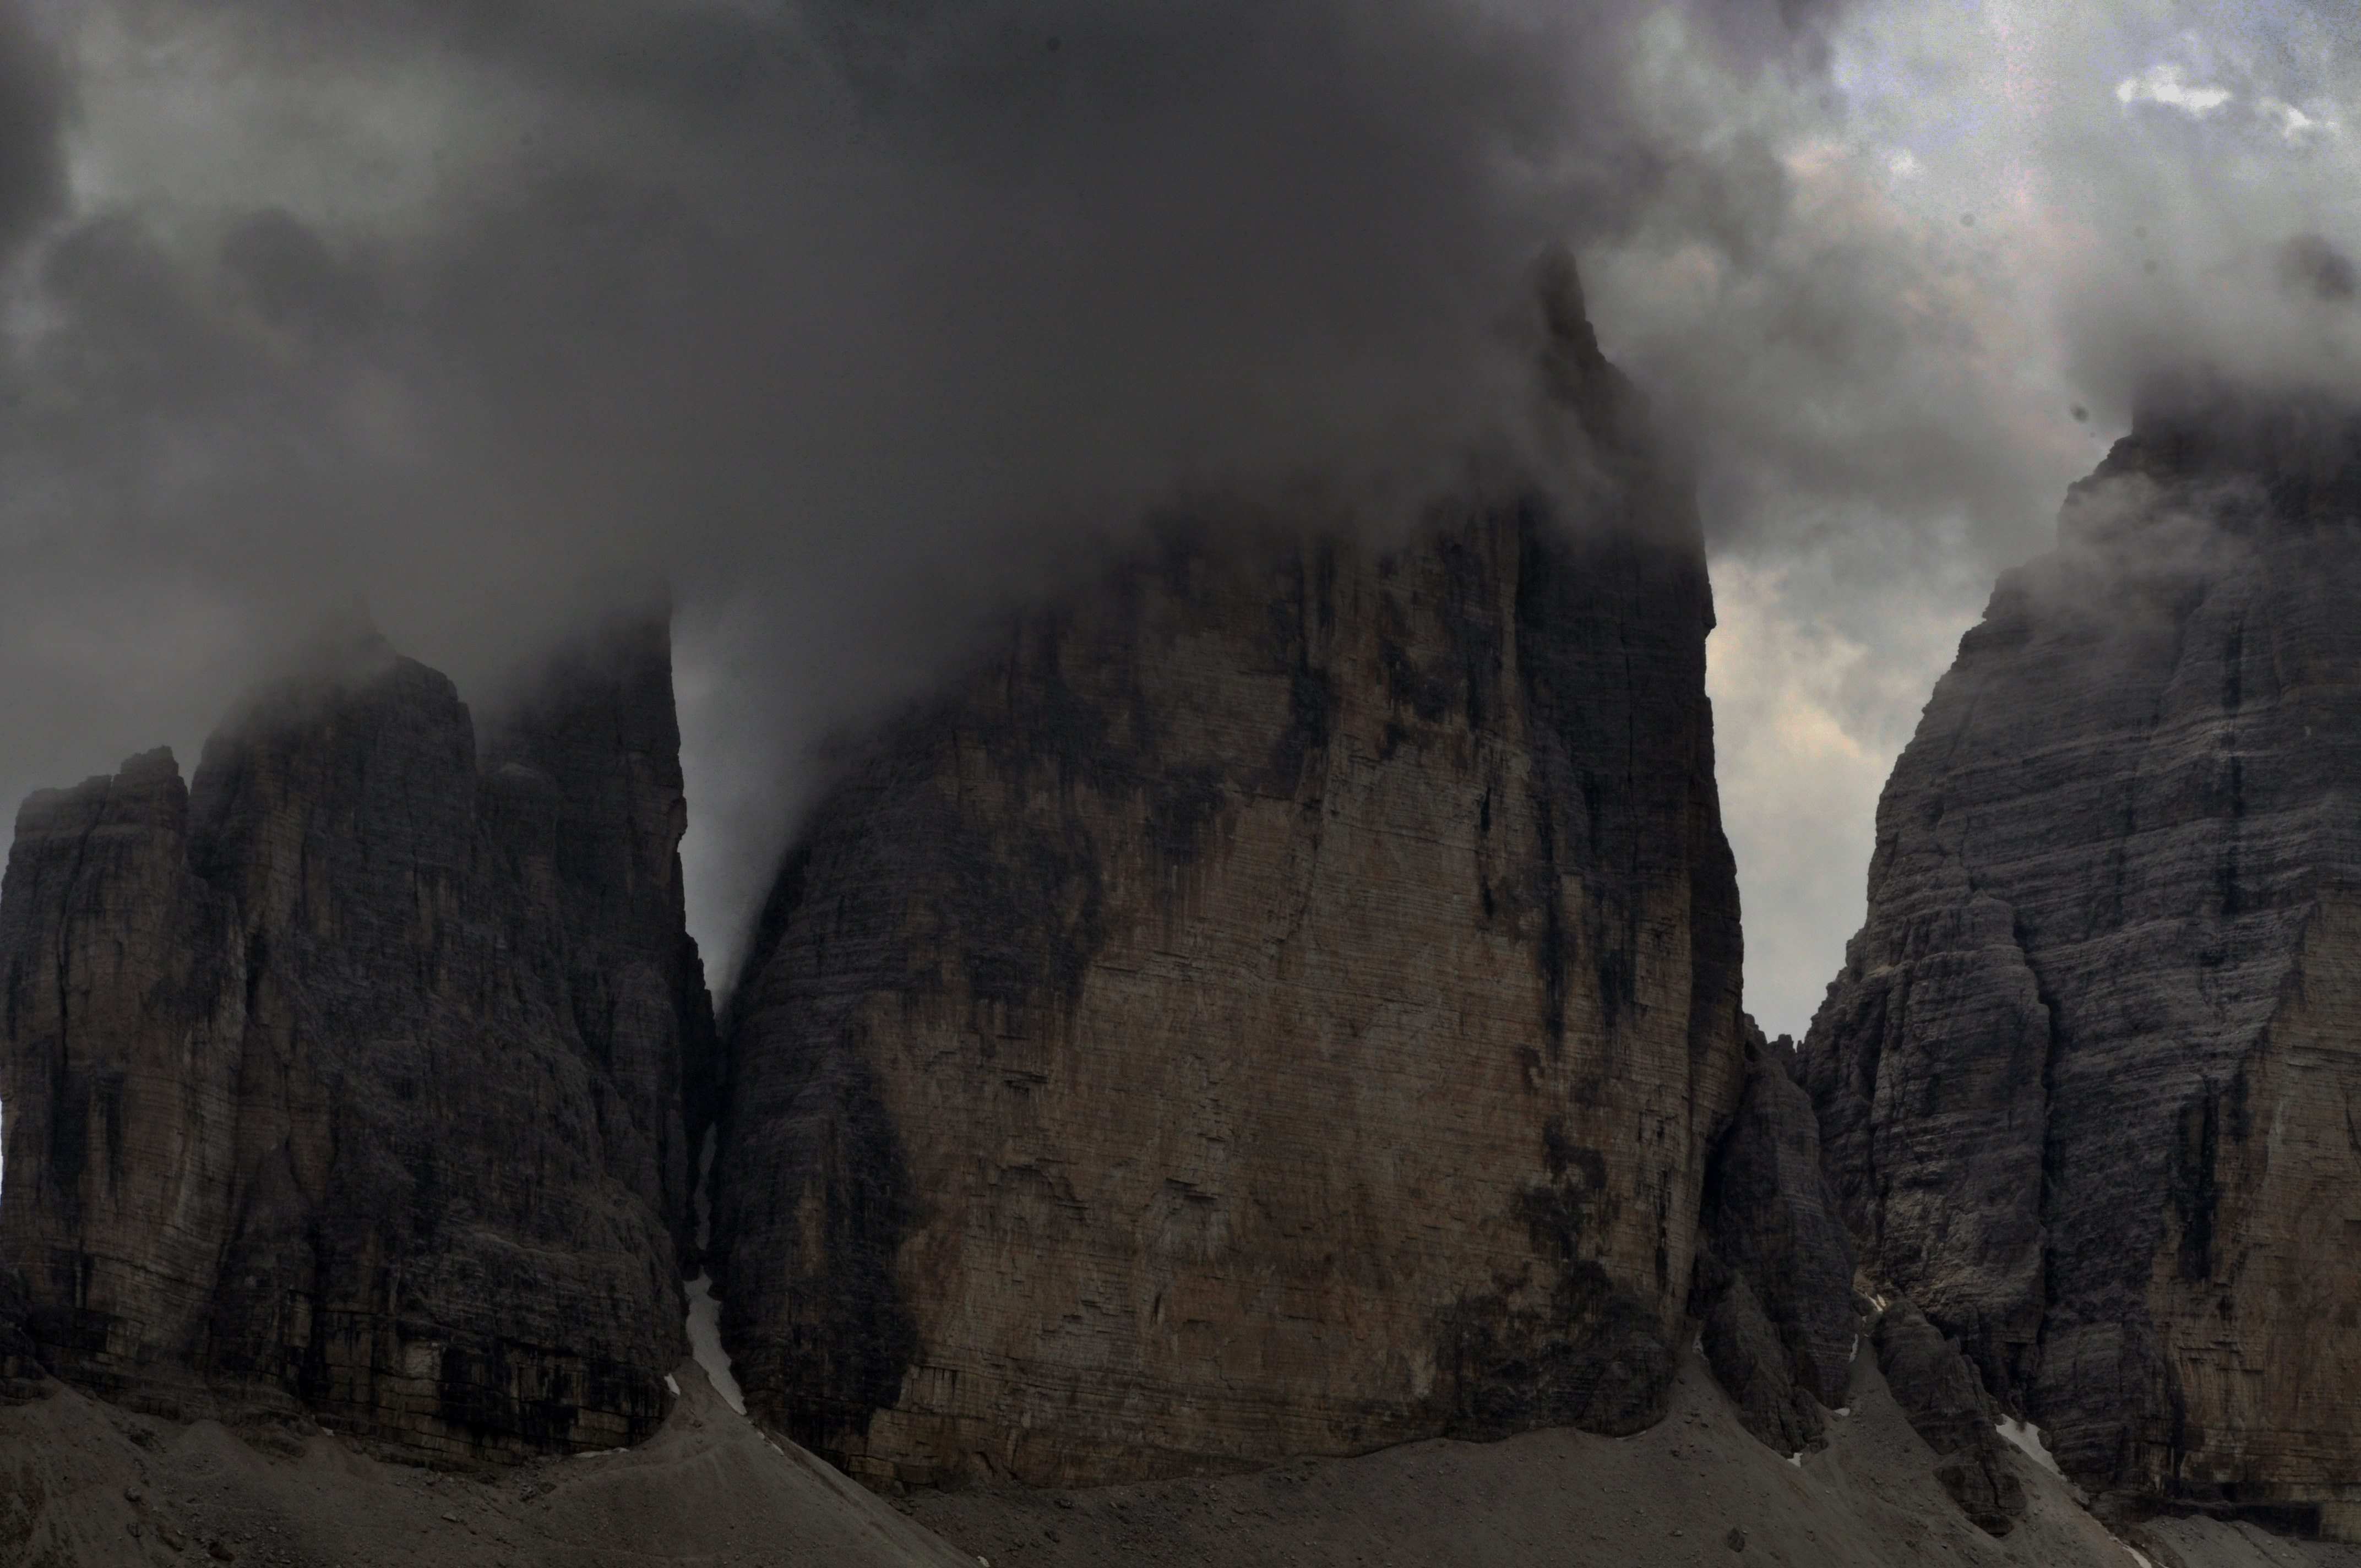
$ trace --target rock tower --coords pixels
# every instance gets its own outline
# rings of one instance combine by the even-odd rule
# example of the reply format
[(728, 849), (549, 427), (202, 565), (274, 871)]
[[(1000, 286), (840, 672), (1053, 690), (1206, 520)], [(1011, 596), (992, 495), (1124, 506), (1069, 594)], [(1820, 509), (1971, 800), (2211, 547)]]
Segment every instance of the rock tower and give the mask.
[(1872, 1271), (1963, 1344), (2002, 1401), (2048, 1428), (2065, 1471), (2103, 1493), (2216, 1508), (2351, 1536), (2361, 1519), (2361, 430), (2352, 412), (2315, 399), (2257, 396), (2193, 378), (2151, 393), (2129, 434), (2068, 499), (2055, 554), (2005, 576), (1933, 696), (1880, 805), (1867, 920), (1810, 1031), (1805, 1063), (1836, 1188)]
[(652, 1431), (684, 1347), (677, 1261), (686, 1238), (689, 1162), (680, 1084), (708, 1055), (711, 1019), (695, 946), (685, 934), (676, 847), (684, 819), (666, 637), (659, 624), (623, 629), (565, 657), (478, 752), (476, 725), (447, 678), (357, 634), (292, 679), (259, 690), (212, 740), (190, 786), (167, 751), (23, 806), (0, 899), (0, 1099), (7, 1114), (0, 1260), (24, 1269), (31, 1339), (49, 1370), (117, 1399), (183, 1417), (313, 1416), (337, 1429), (445, 1462), (622, 1442)]
[(785, 865), (732, 1004), (715, 1199), (724, 1324), (752, 1407), (863, 1476), (916, 1483), (987, 1475), (1067, 1485), (1359, 1450), (1446, 1431), (1488, 1436), (1556, 1422), (1628, 1432), (1654, 1418), (1682, 1332), (1705, 1163), (1743, 1080), (1737, 892), (1717, 806), (1703, 654), (1711, 606), (1692, 500), (1656, 454), (1633, 392), (1598, 351), (1567, 269), (1551, 294), (1543, 375), (1565, 477), (1473, 479), (1400, 549), (1278, 529), (1255, 546), (1180, 528), (1166, 552), (1024, 623), (972, 677), (889, 735), (822, 807)]

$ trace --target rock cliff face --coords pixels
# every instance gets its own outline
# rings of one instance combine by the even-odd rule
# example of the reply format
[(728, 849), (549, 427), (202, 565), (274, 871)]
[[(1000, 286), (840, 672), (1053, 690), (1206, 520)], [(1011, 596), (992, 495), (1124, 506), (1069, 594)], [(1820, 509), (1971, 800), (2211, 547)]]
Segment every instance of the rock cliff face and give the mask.
[(1768, 1043), (1750, 1019), (1744, 1021), (1747, 1069), (1737, 1115), (1708, 1163), (1691, 1311), (1701, 1320), (1700, 1341), (1717, 1377), (1735, 1401), (1749, 1430), (1783, 1455), (1822, 1444), (1822, 1408), (1844, 1405), (1861, 1325), (1853, 1306), (1854, 1255), (1836, 1197), (1823, 1171), (1818, 1129), (1810, 1097), (1791, 1078), (1795, 1055), (1788, 1036)]
[(1880, 1367), (1894, 1400), (1919, 1436), (1946, 1462), (1936, 1468), (1935, 1478), (1971, 1518), (1990, 1535), (2005, 1536), (2026, 1512), (2023, 1488), (2009, 1466), (1986, 1391), (1978, 1374), (1953, 1340), (1945, 1336), (1906, 1299), (1896, 1301), (1877, 1319), (1872, 1336)]
[(2048, 1429), (2065, 1470), (2094, 1489), (2263, 1512), (2349, 1534), (2361, 1518), (2361, 425), (2337, 410), (2191, 385), (2153, 397), (2130, 434), (2068, 499), (2058, 554), (2005, 576), (1928, 707), (1881, 801), (1867, 921), (1811, 1030), (1805, 1059), (1834, 1179), (1872, 1270), (1959, 1339), (1994, 1391)]
[(339, 652), (325, 670), (261, 691), (209, 742), (191, 788), (166, 751), (23, 806), (0, 903), (0, 1099), (7, 1117), (0, 1261), (23, 1266), (38, 1359), (57, 1375), (126, 1401), (183, 1415), (312, 1412), (335, 1428), (448, 1459), (625, 1442), (652, 1431), (683, 1345), (676, 1263), (686, 1228), (688, 1162), (679, 1082), (708, 1055), (709, 1016), (695, 948), (685, 934), (675, 847), (684, 821), (666, 644), (658, 627), (620, 633), (563, 661), (478, 755), (474, 723), (447, 679), (366, 639)]
[(38, 1359), (38, 1349), (26, 1328), (31, 1304), (21, 1271), (0, 1260), (0, 1406), (38, 1396), (45, 1373)]
[(1630, 390), (1599, 356), (1571, 290), (1554, 300), (1548, 384), (1587, 456), (1579, 486), (1476, 488), (1390, 554), (1336, 539), (1265, 548), (1185, 542), (1016, 630), (986, 669), (893, 733), (829, 800), (785, 865), (733, 1003), (715, 1197), (725, 1330), (752, 1407), (864, 1476), (925, 1482), (980, 1474), (1072, 1484), (1566, 1422), (1626, 1432), (1658, 1412), (1682, 1327), (1704, 1161), (1741, 1083), (1738, 903), (1718, 813), (1702, 659), (1710, 604), (1691, 504), (1651, 455)]

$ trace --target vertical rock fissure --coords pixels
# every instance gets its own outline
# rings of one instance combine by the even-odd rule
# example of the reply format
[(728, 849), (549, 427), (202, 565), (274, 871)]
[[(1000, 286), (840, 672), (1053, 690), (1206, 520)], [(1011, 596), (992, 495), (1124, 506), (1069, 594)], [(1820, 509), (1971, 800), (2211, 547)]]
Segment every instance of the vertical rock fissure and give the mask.
[(2059, 1065), (2066, 1045), (2058, 1000), (2031, 957), (2021, 925), (2016, 927), (2016, 937), (2048, 1025), (2039, 1078), (2042, 1119), (2040, 1175), (2036, 1211), (2041, 1229), (2037, 1315), (2028, 1355), (2009, 1360), (2003, 1377), (1993, 1379), (2008, 1409), (2032, 1411), (2037, 1420), (2044, 1415), (2034, 1403), (2037, 1373), (2054, 1311), (2059, 1301), (2056, 1230), (2052, 1221), (2060, 1199), (2063, 1152), (2049, 1111), (2057, 1097)]

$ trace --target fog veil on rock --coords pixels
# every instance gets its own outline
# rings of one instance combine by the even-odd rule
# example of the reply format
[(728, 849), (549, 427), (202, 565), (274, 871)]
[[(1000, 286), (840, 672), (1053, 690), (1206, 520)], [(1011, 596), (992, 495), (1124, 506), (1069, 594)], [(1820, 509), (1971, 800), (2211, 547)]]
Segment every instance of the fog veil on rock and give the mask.
[(1624, 1432), (1653, 1420), (1675, 1366), (1705, 1161), (1741, 1082), (1738, 905), (1715, 793), (1703, 658), (1710, 602), (1691, 502), (1652, 455), (1633, 394), (1597, 350), (1567, 275), (1552, 318), (1551, 396), (1589, 471), (1579, 488), (1474, 487), (1393, 554), (1337, 538), (1246, 548), (1182, 532), (1166, 554), (1020, 627), (988, 668), (894, 733), (820, 811), (779, 879), (734, 1002), (715, 1211), (726, 1324), (752, 1405), (863, 1475), (912, 1482), (996, 1474), (1035, 1483), (1104, 1480), (1565, 1422)]
[(2048, 1429), (2066, 1472), (2099, 1491), (2236, 1510), (2351, 1536), (2361, 1520), (2361, 1365), (2348, 1352), (2361, 1303), (2361, 1211), (2355, 1207), (2361, 1071), (2361, 427), (2347, 411), (2294, 397), (2259, 398), (2195, 380), (2152, 394), (2129, 435), (2068, 500), (2057, 554), (2004, 577), (1896, 767), (1879, 810), (1868, 919), (1811, 1030), (1806, 1061), (1834, 1179), (1870, 1267), (1960, 1343), (1994, 1392)]
[(0, 1255), (24, 1266), (31, 1338), (50, 1371), (128, 1403), (184, 1417), (309, 1411), (332, 1426), (443, 1460), (623, 1442), (652, 1431), (683, 1348), (677, 1262), (686, 1240), (688, 1163), (681, 1077), (703, 1070), (710, 1028), (698, 958), (684, 929), (676, 847), (684, 819), (665, 633), (659, 625), (615, 632), (563, 659), (478, 752), (475, 723), (446, 678), (357, 635), (304, 676), (258, 691), (209, 743), (190, 787), (166, 751), (24, 805), (0, 902), (1, 1086), (8, 1124)]

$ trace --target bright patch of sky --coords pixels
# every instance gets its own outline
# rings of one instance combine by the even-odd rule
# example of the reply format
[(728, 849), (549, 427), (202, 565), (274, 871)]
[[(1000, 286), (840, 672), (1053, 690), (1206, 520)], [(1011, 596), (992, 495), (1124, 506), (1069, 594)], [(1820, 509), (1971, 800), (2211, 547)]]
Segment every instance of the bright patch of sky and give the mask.
[(2176, 350), (2241, 369), (2360, 378), (2361, 350), (2323, 304), (2290, 295), (2279, 247), (2312, 234), (2347, 256), (2361, 248), (2361, 172), (2338, 105), (2361, 89), (2361, 28), (2334, 8), (2143, 0), (2111, 7), (1872, 2), (1850, 8), (1829, 38), (1835, 104), (1812, 114), (1791, 99), (1725, 100), (1730, 119), (1772, 145), (1787, 182), (1782, 220), (1740, 258), (1696, 243), (1584, 258), (1603, 339), (1705, 448), (1703, 492), (1720, 621), (1708, 647), (1723, 807), (1744, 894), (1748, 1005), (1769, 1032), (1802, 1034), (1862, 916), (1878, 791), (1998, 573), (2050, 547), (2062, 493), (2125, 432), (2138, 367)]
[(2287, 142), (2300, 144), (2311, 137), (2332, 137), (2340, 134), (2341, 126), (2336, 117), (2334, 104), (2317, 99), (2307, 109), (2267, 95), (2257, 104), (2257, 114), (2277, 123), (2279, 134)]
[(2178, 63), (2165, 62), (2153, 66), (2141, 76), (2124, 79), (2114, 89), (2115, 99), (2125, 106), (2143, 102), (2159, 104), (2199, 117), (2210, 114), (2232, 101), (2234, 94), (2220, 86), (2190, 84), (2185, 69)]

